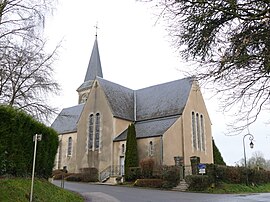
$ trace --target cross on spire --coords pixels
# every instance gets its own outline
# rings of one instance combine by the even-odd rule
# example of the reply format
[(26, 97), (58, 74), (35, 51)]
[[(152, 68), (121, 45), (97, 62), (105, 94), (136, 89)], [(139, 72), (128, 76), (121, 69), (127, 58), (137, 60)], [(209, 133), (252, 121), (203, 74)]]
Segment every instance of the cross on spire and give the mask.
[(95, 35), (97, 39), (97, 30), (99, 29), (98, 24), (98, 23), (97, 21), (95, 26), (94, 26), (96, 30), (96, 34)]

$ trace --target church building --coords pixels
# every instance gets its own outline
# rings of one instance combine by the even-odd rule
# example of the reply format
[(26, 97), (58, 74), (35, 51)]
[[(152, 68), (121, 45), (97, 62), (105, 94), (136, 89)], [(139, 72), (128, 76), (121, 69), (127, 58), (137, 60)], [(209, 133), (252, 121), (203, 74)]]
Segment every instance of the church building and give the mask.
[(128, 126), (133, 122), (135, 125), (139, 160), (147, 158), (153, 158), (156, 165), (175, 165), (175, 157), (180, 157), (183, 161), (184, 166), (190, 166), (190, 157), (197, 156), (202, 163), (213, 163), (211, 123), (198, 82), (192, 77), (185, 78), (156, 85), (137, 90), (133, 90), (103, 78), (102, 70), (97, 39), (96, 37), (84, 80), (77, 90), (78, 94), (78, 105), (67, 108), (64, 108), (56, 118), (51, 127), (57, 131), (59, 135), (59, 146), (56, 161), (55, 168), (60, 169), (66, 167), (69, 172), (74, 172), (78, 173), (83, 168), (88, 168), (95, 167), (99, 172), (99, 177), (101, 181), (108, 177), (119, 168), (119, 174), (124, 175), (124, 165), (127, 131)]

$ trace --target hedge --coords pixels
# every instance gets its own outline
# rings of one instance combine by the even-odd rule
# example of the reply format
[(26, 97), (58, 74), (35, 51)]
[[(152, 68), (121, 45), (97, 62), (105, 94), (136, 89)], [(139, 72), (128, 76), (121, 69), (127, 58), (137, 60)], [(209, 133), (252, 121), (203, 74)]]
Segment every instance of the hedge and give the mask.
[(157, 188), (161, 188), (162, 187), (164, 182), (163, 181), (162, 179), (137, 179), (134, 184), (134, 186), (145, 187)]
[(36, 161), (36, 175), (40, 177), (48, 178), (51, 174), (54, 165), (54, 161), (58, 146), (58, 138), (57, 134), (54, 130), (35, 120), (32, 117), (21, 110), (17, 110), (9, 106), (0, 105), (0, 175), (27, 176), (31, 176), (32, 169), (33, 155), (34, 144), (33, 139), (34, 134), (42, 134), (42, 141), (38, 142), (37, 148)]
[(239, 167), (227, 166), (223, 166), (211, 164), (207, 164), (206, 172), (212, 182), (217, 183), (222, 182), (240, 184), (244, 184), (246, 183), (247, 175), (248, 177), (248, 183), (251, 184), (260, 184), (269, 183), (270, 181), (270, 171), (251, 169), (252, 168)]

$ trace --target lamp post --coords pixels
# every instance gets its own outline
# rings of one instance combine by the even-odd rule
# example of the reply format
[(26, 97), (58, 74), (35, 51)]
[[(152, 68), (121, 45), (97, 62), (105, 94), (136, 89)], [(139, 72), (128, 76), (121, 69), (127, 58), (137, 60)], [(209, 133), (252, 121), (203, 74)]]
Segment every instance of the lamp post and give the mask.
[[(252, 141), (254, 138), (255, 137), (251, 134), (247, 134), (243, 136), (243, 142), (244, 154), (244, 158), (245, 168), (247, 168), (246, 156), (245, 145), (245, 137), (249, 136), (250, 144), (249, 143), (251, 150), (254, 146), (254, 143)], [(247, 174), (246, 172), (246, 185), (248, 185), (248, 172), (246, 169)]]
[(31, 188), (30, 197), (30, 202), (32, 202), (33, 194), (34, 177), (35, 168), (36, 152), (37, 145), (37, 141), (41, 141), (42, 137), (42, 134), (35, 134), (33, 137), (33, 141), (35, 142), (34, 145), (34, 152), (33, 161), (32, 176)]

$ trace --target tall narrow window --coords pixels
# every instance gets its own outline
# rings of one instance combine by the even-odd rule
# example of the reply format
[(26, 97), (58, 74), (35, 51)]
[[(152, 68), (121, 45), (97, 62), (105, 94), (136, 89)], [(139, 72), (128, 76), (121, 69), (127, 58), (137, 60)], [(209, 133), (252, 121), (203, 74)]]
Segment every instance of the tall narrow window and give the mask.
[(196, 134), (196, 127), (195, 114), (196, 113), (192, 112), (192, 138), (193, 148), (197, 149), (197, 145)]
[(197, 130), (197, 134), (198, 148), (197, 146), (198, 150), (201, 150), (201, 140), (200, 125), (199, 115), (200, 114), (196, 113), (196, 120)]
[(201, 138), (202, 146), (202, 150), (205, 151), (205, 143), (204, 128), (204, 122), (203, 115), (200, 116), (201, 122)]
[(149, 145), (148, 152), (149, 156), (153, 156), (154, 151), (153, 150), (153, 142), (151, 141), (150, 140)]
[(100, 114), (98, 113), (96, 114), (95, 129), (95, 149), (99, 149), (100, 137)]
[(125, 152), (125, 146), (126, 145), (122, 144), (121, 149), (121, 153), (124, 154)]
[(69, 137), (68, 142), (68, 146), (67, 155), (70, 156), (72, 155), (72, 137)]
[(88, 149), (92, 149), (93, 147), (93, 134), (94, 122), (94, 118), (92, 113), (89, 117), (89, 124), (88, 139)]

